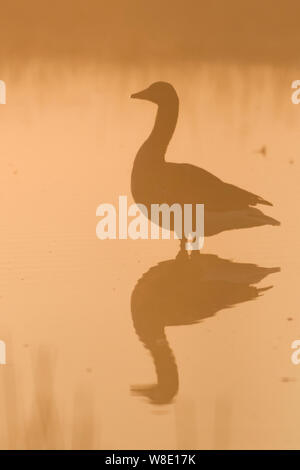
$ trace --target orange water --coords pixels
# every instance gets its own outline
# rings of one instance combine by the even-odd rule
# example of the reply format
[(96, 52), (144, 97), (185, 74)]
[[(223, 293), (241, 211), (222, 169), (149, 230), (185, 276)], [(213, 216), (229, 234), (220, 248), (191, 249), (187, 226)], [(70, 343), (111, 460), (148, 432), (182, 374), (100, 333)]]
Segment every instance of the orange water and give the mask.
[[(7, 84), (7, 104), (0, 106), (0, 201), (1, 206), (0, 337), (7, 345), (7, 365), (1, 366), (0, 407), (0, 448), (192, 449), (298, 448), (300, 366), (291, 364), (291, 342), (300, 337), (299, 302), (299, 236), (298, 205), (300, 194), (299, 131), (300, 107), (291, 103), (291, 82), (299, 78), (300, 70), (292, 62), (264, 59), (277, 42), (262, 41), (263, 52), (257, 61), (252, 58), (258, 48), (246, 50), (250, 59), (216, 57), (216, 40), (210, 57), (181, 59), (182, 51), (173, 59), (146, 61), (99, 61), (89, 56), (82, 45), (86, 60), (62, 60), (58, 52), (37, 55), (26, 61), (11, 54), (0, 71), (0, 78)], [(264, 211), (282, 222), (281, 227), (264, 227), (228, 232), (205, 240), (204, 253), (213, 253), (223, 258), (270, 267), (281, 266), (281, 272), (268, 276), (258, 287), (275, 286), (253, 302), (246, 302), (195, 325), (167, 328), (167, 335), (177, 362), (180, 381), (179, 393), (172, 403), (158, 407), (130, 394), (130, 385), (156, 381), (152, 359), (135, 334), (130, 313), (130, 296), (139, 278), (157, 263), (175, 258), (179, 242), (172, 240), (98, 240), (95, 235), (97, 206), (104, 202), (117, 203), (119, 195), (127, 195), (129, 204), (133, 202), (130, 192), (130, 174), (136, 152), (154, 124), (155, 108), (148, 102), (134, 102), (128, 97), (158, 79), (173, 83), (180, 98), (179, 122), (167, 154), (168, 161), (193, 163), (206, 169), (223, 179), (258, 194), (275, 204)], [(16, 38), (10, 42), (15, 52), (21, 43)], [(61, 45), (71, 50), (71, 44), (64, 38)], [(246, 43), (242, 29), (236, 34)], [(229, 50), (238, 42), (231, 37)], [(258, 152), (265, 145), (267, 154)], [(205, 30), (206, 37), (215, 30)]]

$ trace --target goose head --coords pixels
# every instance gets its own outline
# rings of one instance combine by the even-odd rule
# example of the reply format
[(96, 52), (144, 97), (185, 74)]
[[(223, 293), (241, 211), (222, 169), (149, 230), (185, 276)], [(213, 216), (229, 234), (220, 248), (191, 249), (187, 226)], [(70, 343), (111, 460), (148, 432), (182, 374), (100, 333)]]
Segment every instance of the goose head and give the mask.
[(168, 104), (178, 100), (177, 94), (173, 86), (166, 82), (160, 81), (152, 84), (147, 88), (139, 92), (132, 94), (130, 98), (146, 100), (154, 103), (158, 105), (164, 104)]

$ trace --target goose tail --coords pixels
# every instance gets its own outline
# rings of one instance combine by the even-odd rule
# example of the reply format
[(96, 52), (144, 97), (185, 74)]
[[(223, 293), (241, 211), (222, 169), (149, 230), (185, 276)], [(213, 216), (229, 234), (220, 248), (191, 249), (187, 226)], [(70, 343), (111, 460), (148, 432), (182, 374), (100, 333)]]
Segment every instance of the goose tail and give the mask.
[(258, 209), (254, 208), (250, 208), (248, 212), (249, 217), (253, 218), (257, 221), (257, 225), (266, 225), (279, 226), (281, 225), (280, 221), (269, 216), (265, 214)]
[(267, 217), (267, 218), (269, 225), (275, 226), (279, 226), (282, 224), (279, 221), (271, 217)]
[(279, 220), (278, 222), (278, 220), (268, 216), (264, 215), (265, 224), (271, 225), (274, 226), (280, 226), (281, 224)]
[(273, 208), (273, 204), (270, 202), (266, 200), (259, 196), (257, 197), (258, 199), (257, 203), (260, 204), (268, 206), (272, 206)]
[(269, 286), (257, 289), (259, 295), (264, 292), (269, 290), (273, 288), (273, 285)]

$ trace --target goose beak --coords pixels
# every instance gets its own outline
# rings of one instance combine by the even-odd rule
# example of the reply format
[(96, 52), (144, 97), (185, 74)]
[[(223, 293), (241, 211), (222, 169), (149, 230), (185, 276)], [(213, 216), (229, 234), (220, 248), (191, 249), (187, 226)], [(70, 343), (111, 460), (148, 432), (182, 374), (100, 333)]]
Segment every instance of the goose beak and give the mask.
[(136, 99), (146, 99), (146, 100), (148, 99), (147, 92), (148, 90), (146, 89), (144, 90), (143, 90), (139, 92), (135, 93), (131, 95), (131, 98)]

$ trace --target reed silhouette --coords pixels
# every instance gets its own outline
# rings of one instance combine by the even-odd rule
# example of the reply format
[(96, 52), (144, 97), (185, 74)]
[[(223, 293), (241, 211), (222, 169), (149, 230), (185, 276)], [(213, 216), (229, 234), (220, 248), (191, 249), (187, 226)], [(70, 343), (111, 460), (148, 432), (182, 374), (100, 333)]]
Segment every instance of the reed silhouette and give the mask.
[(135, 330), (140, 340), (149, 351), (153, 359), (157, 377), (157, 383), (153, 385), (133, 386), (132, 393), (145, 396), (153, 403), (162, 404), (170, 403), (177, 393), (179, 386), (178, 370), (175, 357), (168, 342), (165, 329), (169, 326), (189, 325), (200, 322), (214, 315), (221, 310), (230, 308), (241, 303), (255, 299), (266, 290), (272, 287), (258, 288), (252, 285), (257, 283), (270, 274), (280, 271), (280, 268), (265, 268), (252, 264), (238, 263), (223, 259), (215, 255), (194, 253), (190, 257), (186, 252), (185, 256), (176, 257), (176, 259), (164, 261), (151, 268), (139, 279), (132, 293), (131, 302), (132, 319)]
[[(281, 225), (278, 221), (266, 215), (254, 206), (258, 204), (272, 206), (270, 202), (255, 194), (223, 181), (214, 175), (203, 169), (187, 163), (172, 163), (165, 160), (166, 151), (175, 129), (178, 117), (179, 107), (179, 100), (176, 92), (171, 84), (164, 82), (155, 82), (148, 88), (131, 96), (132, 98), (146, 100), (157, 104), (158, 108), (154, 126), (149, 136), (138, 151), (133, 166), (131, 178), (131, 190), (136, 204), (143, 204), (147, 210), (146, 216), (151, 215), (151, 204), (160, 204), (165, 203), (170, 206), (176, 203), (181, 205), (186, 204), (198, 204), (203, 203), (205, 208), (205, 236), (211, 236), (226, 230), (254, 227), (264, 225)], [(166, 227), (161, 217), (159, 223), (160, 227)], [(171, 230), (174, 230), (174, 218), (171, 222)], [(182, 250), (186, 243), (182, 242), (181, 246)]]
[[(23, 399), (24, 389), (20, 388), (20, 377), (14, 365), (6, 366), (2, 369), (0, 396), (2, 392), (4, 398), (3, 403), (0, 402), (1, 419), (0, 432), (0, 450), (69, 450), (71, 440), (71, 448), (77, 450), (82, 450), (99, 448), (100, 444), (99, 431), (96, 426), (94, 401), (91, 389), (82, 383), (75, 391), (73, 421), (69, 425), (66, 410), (61, 410), (61, 403), (56, 389), (55, 378), (55, 367), (51, 353), (44, 348), (40, 348), (37, 355), (33, 356), (33, 383), (28, 385), (32, 391), (31, 403), (28, 410)], [(25, 387), (25, 396), (28, 391)], [(68, 398), (72, 400), (73, 396)]]

